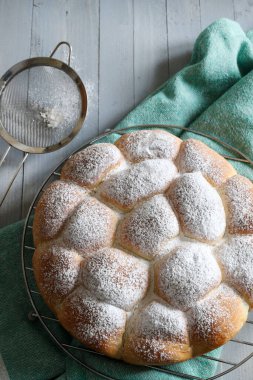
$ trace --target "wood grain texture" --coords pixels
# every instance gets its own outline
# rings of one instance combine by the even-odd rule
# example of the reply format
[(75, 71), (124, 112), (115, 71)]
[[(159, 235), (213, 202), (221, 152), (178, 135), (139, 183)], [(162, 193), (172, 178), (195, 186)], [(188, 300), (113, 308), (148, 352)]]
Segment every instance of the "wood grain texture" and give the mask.
[(134, 12), (134, 68), (134, 101), (136, 106), (142, 99), (156, 89), (161, 84), (168, 79), (169, 73), (169, 61), (167, 39), (166, 0), (152, 0), (147, 2), (146, 0), (135, 0), (133, 12)]
[(237, 21), (245, 31), (247, 31), (253, 27), (253, 1), (251, 0), (234, 0), (234, 15), (235, 21)]
[[(48, 55), (59, 41), (68, 39), (73, 48), (72, 66), (78, 72), (85, 84), (88, 94), (88, 113), (83, 129), (75, 140), (67, 147), (57, 152), (41, 156), (31, 156), (28, 160), (15, 183), (0, 213), (0, 225), (6, 225), (25, 216), (34, 195), (44, 179), (60, 161), (91, 138), (107, 128), (112, 128), (130, 110), (158, 86), (188, 63), (195, 39), (202, 30), (217, 18), (226, 17), (238, 21), (244, 30), (253, 29), (253, 0), (69, 0), (0, 0), (0, 25), (1, 45), (0, 69), (2, 74), (15, 63), (30, 56)], [(225, 346), (223, 357), (228, 360), (237, 362), (252, 351), (252, 347), (231, 342)], [(13, 151), (1, 170), (0, 197), (17, 162), (24, 154)], [(253, 364), (252, 360), (225, 376), (221, 380), (252, 380)], [(238, 337), (253, 342), (253, 329), (249, 324)], [(66, 53), (63, 48), (56, 57), (66, 60)], [(5, 142), (0, 142), (0, 157), (6, 147)], [(225, 371), (229, 366), (221, 364), (219, 369)]]
[(213, 1), (207, 0), (200, 0), (200, 8), (201, 26), (202, 30), (216, 20), (220, 18), (228, 18), (233, 20), (234, 18), (234, 0), (211, 0)]
[[(13, 0), (11, 1), (5, 0), (0, 2), (0, 24), (1, 46), (0, 71), (3, 75), (12, 65), (30, 56), (31, 25), (32, 17), (32, 0), (23, 0), (22, 2), (18, 0)], [(23, 171), (22, 168), (8, 195), (0, 211), (0, 225), (6, 225), (20, 219), (21, 217), (22, 199)], [(17, 164), (23, 157), (23, 153), (17, 151), (12, 149), (6, 160), (0, 170), (1, 170), (0, 201), (1, 200), (6, 189), (10, 179), (14, 173)], [(7, 144), (0, 140), (0, 157), (2, 157), (7, 147)]]
[[(31, 41), (31, 56), (48, 56), (49, 54), (59, 41), (66, 40), (70, 42), (73, 48), (73, 53), (71, 65), (78, 73), (86, 86), (88, 94), (88, 114), (84, 124), (83, 128), (76, 138), (65, 148), (52, 153), (30, 157), (24, 167), (24, 180), (23, 203), (22, 215), (25, 216), (32, 200), (40, 187), (42, 182), (57, 165), (60, 162), (76, 149), (81, 146), (89, 139), (98, 134), (98, 34), (99, 12), (99, 2), (94, 0), (86, 1), (80, 0), (70, 1), (54, 0), (56, 1), (38, 0), (34, 1)], [(66, 61), (66, 51), (63, 47), (57, 54), (58, 58)]]
[(189, 62), (195, 39), (201, 31), (200, 12), (200, 5), (199, 0), (180, 0), (182, 1), (167, 0), (168, 37), (169, 55), (169, 69), (170, 75), (173, 75)]
[(108, 128), (113, 128), (127, 112), (133, 108), (134, 104), (134, 88), (133, 39), (133, 0), (120, 1), (116, 0), (107, 0), (100, 3), (100, 35), (99, 74), (99, 128), (100, 132)]

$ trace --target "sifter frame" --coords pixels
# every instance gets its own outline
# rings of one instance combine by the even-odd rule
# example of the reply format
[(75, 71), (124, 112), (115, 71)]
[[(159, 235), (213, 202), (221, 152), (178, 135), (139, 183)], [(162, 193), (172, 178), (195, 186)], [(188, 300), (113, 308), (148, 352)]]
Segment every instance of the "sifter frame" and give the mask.
[(63, 138), (59, 143), (46, 147), (31, 147), (20, 142), (5, 130), (1, 120), (0, 121), (0, 135), (7, 143), (13, 147), (26, 153), (37, 154), (48, 153), (57, 150), (66, 145), (75, 137), (82, 127), (87, 111), (87, 94), (83, 83), (81, 79), (74, 69), (73, 69), (67, 64), (60, 60), (50, 57), (37, 57), (33, 58), (30, 58), (19, 62), (12, 66), (0, 79), (0, 97), (1, 97), (6, 87), (13, 78), (20, 73), (31, 68), (45, 66), (54, 68), (64, 72), (72, 79), (78, 88), (80, 93), (81, 101), (80, 116), (75, 126), (67, 137)]
[[(236, 161), (247, 163), (253, 166), (253, 161), (248, 158), (244, 153), (216, 137), (205, 133), (188, 128), (174, 125), (162, 125), (154, 124), (150, 125), (134, 125), (130, 127), (117, 130), (109, 130), (92, 139), (81, 147), (73, 152), (70, 156), (63, 160), (50, 175), (46, 178), (36, 195), (31, 205), (26, 218), (23, 231), (21, 251), (22, 270), (26, 289), (33, 309), (28, 316), (31, 320), (38, 319), (51, 338), (58, 347), (70, 357), (82, 366), (103, 379), (112, 380), (121, 380), (102, 373), (83, 362), (75, 355), (76, 351), (92, 353), (95, 355), (105, 356), (87, 348), (83, 345), (79, 346), (75, 346), (70, 344), (62, 343), (57, 336), (47, 324), (47, 321), (51, 321), (57, 324), (63, 332), (65, 329), (60, 325), (58, 320), (49, 316), (41, 314), (36, 303), (36, 297), (42, 297), (37, 290), (31, 289), (28, 278), (33, 271), (32, 267), (27, 266), (27, 257), (35, 252), (34, 246), (26, 246), (26, 239), (28, 231), (32, 229), (31, 220), (33, 212), (39, 199), (45, 188), (51, 179), (59, 179), (60, 175), (60, 171), (65, 162), (74, 154), (83, 149), (97, 142), (103, 138), (114, 134), (122, 135), (136, 129), (152, 128), (171, 129), (178, 129), (208, 138), (219, 143), (236, 154), (244, 158), (233, 157), (224, 154), (223, 157)], [(206, 378), (191, 375), (186, 373), (180, 372), (157, 366), (148, 365), (141, 367), (149, 368), (168, 375), (168, 380), (170, 375), (180, 378), (191, 380), (213, 380), (218, 378), (235, 370), (253, 357), (253, 341), (248, 341), (234, 338), (225, 344), (231, 342), (252, 347), (251, 353), (245, 356), (240, 362), (236, 363), (231, 361), (213, 357), (206, 354), (200, 356), (207, 360), (214, 361), (229, 365), (231, 367), (210, 377)], [(248, 318), (246, 323), (253, 327), (253, 320)], [(51, 313), (50, 309), (48, 308), (49, 313)]]
[[(80, 113), (79, 118), (70, 134), (57, 143), (46, 147), (31, 147), (20, 142), (10, 134), (6, 130), (0, 118), (0, 137), (8, 144), (8, 148), (0, 159), (0, 167), (2, 166), (12, 147), (13, 148), (25, 153), (23, 157), (19, 162), (17, 167), (0, 202), (0, 209), (3, 204), (10, 189), (18, 174), (26, 160), (29, 154), (40, 154), (53, 152), (65, 146), (73, 140), (82, 127), (87, 113), (87, 95), (85, 87), (81, 79), (74, 69), (70, 65), (72, 48), (69, 42), (61, 41), (54, 48), (49, 57), (40, 57), (30, 58), (19, 62), (12, 66), (0, 79), (0, 98), (9, 82), (18, 74), (28, 69), (45, 66), (57, 69), (66, 73), (73, 81), (79, 90), (81, 101)], [(60, 60), (53, 58), (53, 56), (61, 45), (66, 45), (69, 51), (67, 64)]]

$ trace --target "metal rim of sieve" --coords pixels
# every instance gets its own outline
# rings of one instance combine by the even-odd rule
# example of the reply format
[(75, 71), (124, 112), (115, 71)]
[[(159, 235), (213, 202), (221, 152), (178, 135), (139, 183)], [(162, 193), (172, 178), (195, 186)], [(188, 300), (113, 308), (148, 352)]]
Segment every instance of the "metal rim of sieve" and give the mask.
[[(72, 48), (70, 44), (65, 41), (60, 41), (55, 47), (49, 57), (40, 57), (30, 58), (19, 62), (11, 67), (0, 79), (0, 99), (11, 80), (20, 73), (35, 67), (50, 67), (62, 71), (71, 78), (76, 85), (79, 91), (81, 102), (80, 115), (78, 120), (68, 136), (61, 139), (61, 141), (52, 145), (44, 147), (33, 147), (20, 142), (19, 140), (15, 138), (9, 133), (6, 130), (0, 118), (0, 137), (8, 144), (8, 148), (0, 159), (0, 167), (1, 167), (9, 153), (11, 148), (12, 147), (25, 153), (24, 157), (20, 160), (16, 169), (0, 202), (0, 209), (3, 204), (10, 189), (18, 174), (29, 154), (40, 154), (53, 152), (61, 148), (70, 143), (80, 130), (86, 117), (87, 109), (87, 94), (83, 82), (75, 70), (70, 67)], [(53, 56), (61, 45), (66, 45), (68, 48), (68, 53), (67, 64), (60, 60), (53, 58)]]
[[(24, 60), (12, 66), (0, 79), (0, 98), (10, 82), (15, 76), (24, 71), (34, 67), (45, 66), (54, 68), (65, 72), (74, 82), (78, 88), (80, 95), (81, 101), (80, 116), (75, 126), (67, 137), (65, 137), (59, 142), (53, 145), (45, 147), (33, 147), (20, 142), (10, 134), (6, 130), (0, 119), (0, 135), (7, 143), (13, 147), (26, 153), (39, 154), (53, 152), (68, 144), (77, 134), (81, 128), (87, 113), (87, 96), (84, 84), (75, 70), (70, 67), (71, 47), (69, 42), (61, 41), (54, 49), (49, 57), (37, 57)], [(68, 64), (67, 64), (60, 60), (52, 58), (59, 46), (65, 44), (69, 47)]]

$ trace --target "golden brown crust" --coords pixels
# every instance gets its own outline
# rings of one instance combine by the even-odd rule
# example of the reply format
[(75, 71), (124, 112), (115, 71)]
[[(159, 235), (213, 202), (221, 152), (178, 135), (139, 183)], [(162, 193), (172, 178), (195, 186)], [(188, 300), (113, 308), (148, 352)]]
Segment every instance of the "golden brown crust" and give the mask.
[(252, 182), (248, 179), (240, 175), (235, 175), (227, 180), (221, 187), (220, 191), (227, 209), (227, 220), (228, 232), (231, 234), (253, 234), (253, 186)]
[[(191, 347), (187, 344), (169, 342), (168, 340), (159, 339), (155, 340), (152, 340), (140, 337), (138, 335), (134, 335), (129, 337), (124, 347), (123, 360), (130, 364), (141, 365), (167, 365), (171, 364), (185, 361), (192, 358)], [(152, 358), (150, 358), (149, 351), (153, 352)]]
[(57, 315), (61, 323), (67, 331), (87, 347), (112, 357), (119, 358), (126, 319), (126, 313), (121, 309), (99, 301), (88, 293), (84, 288), (80, 287), (66, 298), (57, 312)]
[(148, 200), (143, 202), (132, 211), (125, 216), (118, 227), (117, 234), (118, 241), (121, 246), (149, 260), (151, 260), (163, 254), (164, 245), (179, 234), (179, 224), (175, 215), (171, 207), (166, 198), (162, 195), (157, 195)]
[(123, 350), (123, 359), (129, 363), (141, 365), (145, 364), (160, 365), (164, 365), (177, 362), (184, 361), (191, 358), (191, 350), (187, 328), (187, 321), (184, 314), (180, 311), (169, 306), (153, 300), (151, 303), (138, 310), (138, 314), (132, 316), (128, 324)]
[(189, 315), (191, 339), (193, 350), (193, 356), (197, 356), (210, 351), (224, 344), (235, 336), (247, 319), (248, 313), (248, 306), (235, 291), (234, 291), (223, 283), (218, 289), (211, 292), (210, 296), (199, 302), (189, 311)]
[[(143, 260), (136, 258), (131, 255), (126, 253), (121, 250), (113, 248), (105, 248), (98, 251), (82, 264), (82, 281), (84, 286), (96, 297), (100, 300), (128, 311), (132, 310), (135, 305), (143, 299), (147, 291), (149, 284), (149, 269), (147, 263)], [(132, 276), (128, 276), (130, 272)]]
[(112, 245), (118, 220), (118, 217), (116, 213), (108, 207), (93, 197), (87, 196), (83, 201), (76, 209), (67, 222), (62, 234), (62, 239), (67, 246), (72, 247), (82, 254), (85, 255), (105, 247), (109, 247)]
[(240, 293), (240, 294), (250, 306), (253, 309), (253, 235), (245, 235), (232, 235), (222, 244), (216, 249), (216, 257), (222, 270), (224, 280)]
[(36, 207), (33, 228), (33, 237), (35, 246), (37, 246), (44, 241), (57, 237), (65, 222), (78, 204), (85, 198), (87, 191), (73, 184), (63, 181), (55, 181), (46, 188)]
[(71, 291), (77, 286), (79, 277), (80, 266), (82, 259), (76, 252), (54, 244), (45, 244), (36, 248), (33, 258), (33, 265), (36, 282), (39, 289), (44, 299), (50, 308), (55, 312), (56, 312), (58, 306)]
[(212, 183), (215, 186), (219, 186), (223, 183), (230, 177), (236, 174), (236, 172), (232, 165), (227, 161), (220, 155), (199, 140), (191, 139), (185, 140), (187, 141), (182, 142), (179, 153), (177, 157), (177, 165), (180, 172), (185, 173), (190, 173), (196, 171), (201, 171), (208, 181)]
[(123, 161), (123, 156), (115, 145), (108, 143), (103, 143), (99, 144), (93, 145), (77, 153), (68, 159), (61, 172), (61, 178), (72, 181), (78, 184), (78, 185), (92, 189), (98, 185), (105, 177), (108, 173), (120, 165)]

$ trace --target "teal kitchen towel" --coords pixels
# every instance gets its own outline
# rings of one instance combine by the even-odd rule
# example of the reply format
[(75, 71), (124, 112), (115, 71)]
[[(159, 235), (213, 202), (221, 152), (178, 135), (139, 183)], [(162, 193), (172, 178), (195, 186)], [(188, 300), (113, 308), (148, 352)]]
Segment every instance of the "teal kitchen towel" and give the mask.
[[(4, 228), (0, 230), (0, 245), (1, 249), (0, 260), (1, 273), (0, 280), (0, 297), (1, 301), (0, 316), (0, 350), (2, 357), (2, 362), (11, 380), (98, 380), (100, 377), (83, 368), (72, 359), (67, 357), (55, 344), (37, 320), (33, 321), (28, 320), (28, 315), (32, 308), (25, 288), (20, 259), (20, 243), (24, 222), (19, 222)], [(99, 355), (87, 353), (81, 357), (85, 364), (103, 373), (121, 380), (171, 380), (175, 377), (163, 373), (141, 367), (128, 365)], [(176, 371), (181, 371), (205, 378), (214, 373), (216, 367), (215, 362), (202, 358), (197, 358), (180, 364), (167, 367)], [(60, 341), (70, 345), (72, 338), (61, 329), (61, 334), (56, 334)], [(209, 354), (218, 357), (218, 349)], [(26, 251), (26, 255), (32, 255), (31, 251)], [(49, 315), (46, 306), (44, 314)], [(43, 312), (43, 306), (39, 306), (39, 310)], [(1, 377), (1, 359), (0, 361), (0, 379)], [(52, 321), (52, 330), (55, 331), (54, 326)], [(38, 298), (37, 304), (42, 301)]]
[[(119, 123), (117, 129), (142, 124), (173, 124), (192, 128), (213, 134), (238, 147), (249, 157), (253, 158), (252, 132), (253, 120), (253, 107), (250, 106), (252, 85), (253, 51), (253, 33), (245, 34), (237, 23), (226, 19), (222, 19), (215, 22), (202, 32), (196, 41), (190, 63), (178, 73), (148, 97)], [(66, 357), (52, 342), (38, 322), (30, 322), (26, 317), (31, 308), (25, 289), (21, 271), (20, 254), (20, 243), (22, 222), (5, 228), (0, 231), (1, 261), (0, 291), (1, 295), (0, 322), (0, 346), (3, 363), (11, 380), (47, 380), (51, 379), (66, 380), (96, 380), (101, 378), (83, 368), (71, 359)], [(142, 380), (176, 380), (178, 377), (142, 367), (132, 366), (107, 358), (85, 353), (85, 363), (98, 370), (117, 379)], [(168, 367), (172, 371), (181, 371), (204, 379), (214, 375), (217, 363), (200, 357), (186, 362)], [(253, 179), (252, 171), (246, 164), (237, 164), (237, 170)], [(176, 129), (172, 131), (183, 138), (190, 137), (189, 133), (183, 133)], [(62, 332), (62, 339), (70, 343), (70, 337)], [(220, 147), (208, 140), (204, 141), (221, 151)], [(108, 141), (114, 141), (117, 137), (116, 132)], [(211, 354), (218, 355), (217, 351)]]
[(214, 102), (244, 76), (252, 70), (253, 66), (253, 32), (245, 35), (240, 26), (236, 22), (226, 19), (222, 19), (215, 22), (208, 27), (200, 34), (195, 43), (190, 63), (173, 77), (166, 82), (157, 90), (149, 96), (131, 112), (127, 115), (119, 125), (122, 128), (138, 124), (173, 124), (183, 126), (187, 126), (192, 122)]

